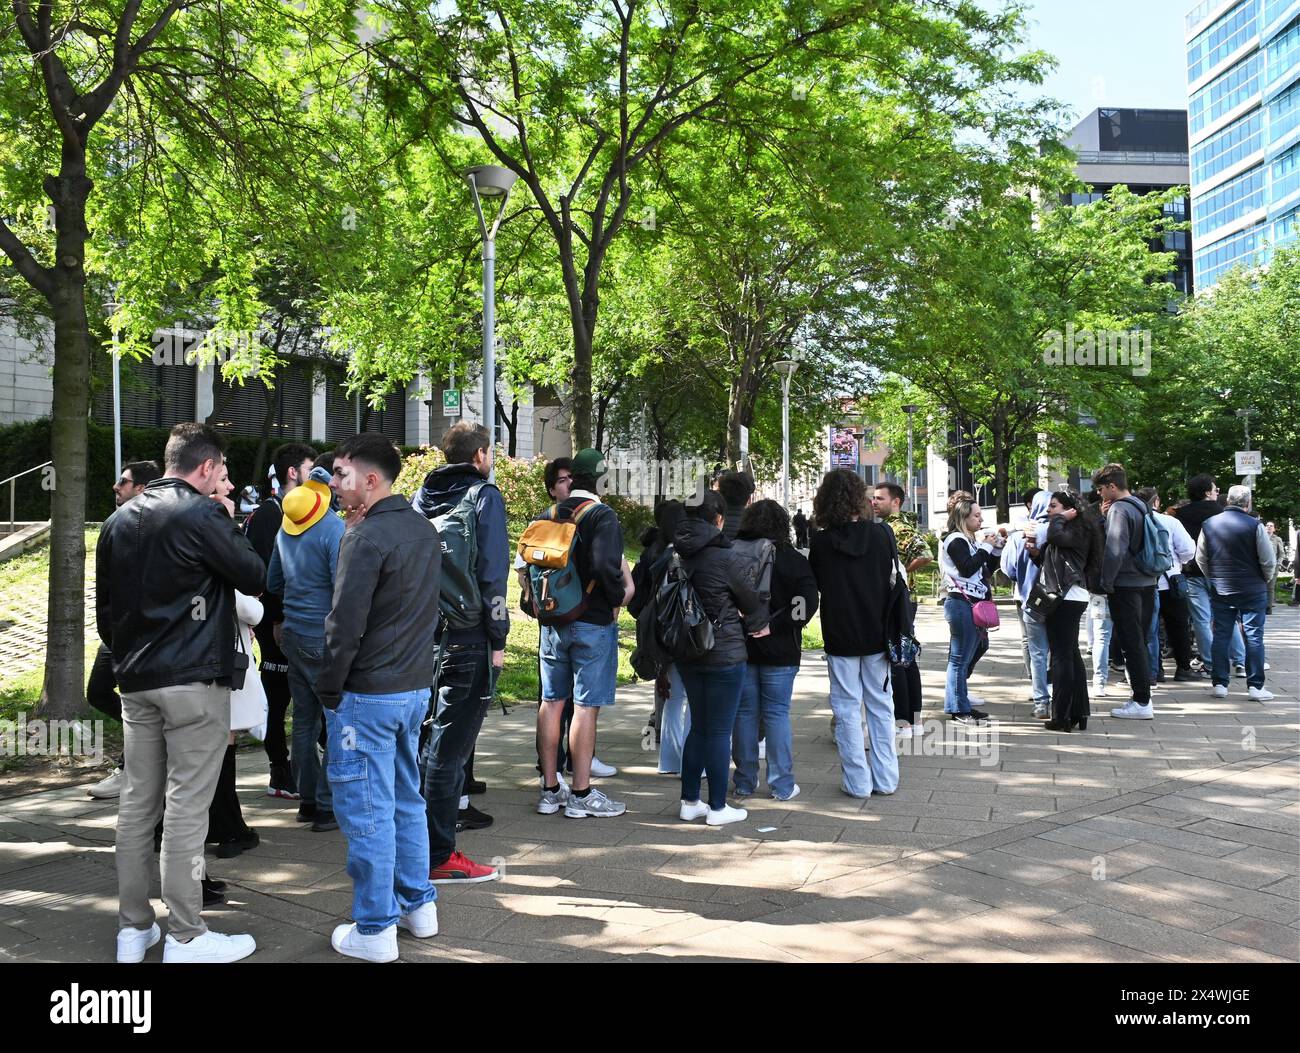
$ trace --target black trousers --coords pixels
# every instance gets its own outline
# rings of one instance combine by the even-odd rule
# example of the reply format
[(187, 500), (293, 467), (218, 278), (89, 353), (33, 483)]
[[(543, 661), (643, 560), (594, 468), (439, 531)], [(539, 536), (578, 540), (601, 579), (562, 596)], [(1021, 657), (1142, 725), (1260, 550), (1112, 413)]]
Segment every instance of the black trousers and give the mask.
[(921, 677), (917, 663), (913, 661), (909, 666), (891, 666), (891, 680), (895, 719), (913, 723), (922, 709), (921, 688)]
[(86, 690), (88, 703), (96, 710), (111, 718), (120, 721), (122, 713), (121, 702), (113, 669), (111, 652), (105, 647), (101, 645), (92, 665)]
[(1049, 674), (1053, 720), (1057, 723), (1068, 723), (1087, 718), (1091, 712), (1087, 688), (1087, 674), (1078, 643), (1080, 622), (1088, 606), (1087, 601), (1072, 601), (1064, 600), (1045, 619), (1049, 650)]
[(271, 766), (289, 769), (290, 763), (285, 727), (286, 716), (292, 703), (287, 671), (279, 671), (269, 668), (267, 663), (260, 668), (260, 675), (268, 703), (267, 733), (263, 745)]
[(1128, 680), (1135, 701), (1143, 706), (1150, 703), (1150, 674), (1147, 635), (1151, 624), (1154, 601), (1155, 586), (1129, 587), (1115, 586), (1108, 599), (1113, 625), (1113, 639), (1122, 648)]
[(242, 836), (247, 829), (236, 790), (236, 747), (232, 744), (227, 746), (213, 800), (210, 805), (207, 841), (213, 843), (232, 840)]
[(1167, 638), (1174, 655), (1178, 669), (1183, 670), (1190, 668), (1193, 654), (1193, 645), (1190, 608), (1187, 598), (1179, 593), (1172, 581), (1170, 587), (1160, 594), (1160, 617), (1164, 623)]

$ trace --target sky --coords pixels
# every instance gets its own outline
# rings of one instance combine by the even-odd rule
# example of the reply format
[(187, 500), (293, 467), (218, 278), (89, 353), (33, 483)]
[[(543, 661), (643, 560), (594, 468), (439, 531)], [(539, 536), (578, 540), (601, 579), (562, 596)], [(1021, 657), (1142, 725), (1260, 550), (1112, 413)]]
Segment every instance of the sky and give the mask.
[[(1138, 108), (1187, 108), (1184, 19), (1200, 0), (1030, 0), (1028, 45), (1055, 55), (1059, 65), (1037, 92), (1059, 100), (1073, 111), (1075, 122), (1097, 107)], [(1001, 6), (991, 0), (985, 6)]]

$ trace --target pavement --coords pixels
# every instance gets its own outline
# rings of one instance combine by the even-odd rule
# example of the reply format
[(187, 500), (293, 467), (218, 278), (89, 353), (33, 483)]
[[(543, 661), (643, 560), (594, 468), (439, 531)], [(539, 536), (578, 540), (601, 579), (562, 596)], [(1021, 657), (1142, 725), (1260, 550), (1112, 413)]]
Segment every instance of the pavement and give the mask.
[[(496, 818), (491, 829), (463, 834), (459, 847), (473, 858), (502, 867), (501, 881), (439, 888), (439, 936), (400, 939), (402, 960), (540, 961), (1129, 962), (1295, 962), (1300, 954), (1300, 610), (1279, 607), (1267, 626), (1272, 703), (1251, 703), (1238, 679), (1229, 698), (1215, 701), (1202, 686), (1168, 684), (1156, 693), (1154, 722), (1116, 720), (1107, 714), (1122, 698), (1097, 699), (1087, 733), (1052, 734), (1031, 716), (1015, 624), (1004, 624), (972, 682), (996, 720), (985, 732), (957, 732), (940, 719), (946, 632), (939, 610), (924, 607), (919, 622), (926, 717), (935, 720), (924, 740), (904, 740), (899, 792), (862, 802), (841, 793), (824, 662), (807, 653), (794, 695), (795, 768), (803, 793), (791, 803), (751, 797), (747, 822), (719, 829), (677, 820), (678, 780), (655, 774), (656, 754), (642, 750), (642, 729), (652, 707), (648, 684), (620, 690), (618, 706), (602, 715), (598, 754), (621, 771), (600, 786), (629, 809), (622, 818), (573, 820), (536, 814), (532, 707), (492, 711), (478, 743), (476, 772), (490, 787), (475, 803)], [(116, 928), (115, 802), (95, 802), (80, 785), (0, 799), (0, 961), (111, 962)], [(229, 882), (228, 904), (204, 914), (216, 931), (252, 933), (259, 943), (252, 961), (348, 962), (329, 949), (328, 934), (351, 910), (342, 834), (316, 834), (294, 821), (296, 804), (265, 797), (265, 758), (258, 749), (239, 756), (239, 784), (246, 820), (261, 833), (261, 846), (233, 860), (209, 859), (211, 875)]]

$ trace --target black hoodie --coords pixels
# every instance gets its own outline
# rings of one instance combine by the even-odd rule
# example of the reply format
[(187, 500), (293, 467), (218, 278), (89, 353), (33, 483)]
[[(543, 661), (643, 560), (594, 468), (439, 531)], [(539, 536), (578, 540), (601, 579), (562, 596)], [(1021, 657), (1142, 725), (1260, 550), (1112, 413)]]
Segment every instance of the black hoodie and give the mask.
[(885, 615), (891, 588), (891, 575), (898, 557), (894, 536), (887, 526), (875, 521), (859, 520), (818, 531), (811, 540), (809, 560), (821, 594), (821, 621), (826, 654), (838, 656), (863, 656), (883, 653), (886, 648)]
[[(673, 542), (707, 615), (714, 625), (715, 646), (697, 661), (690, 665), (727, 666), (747, 663), (746, 632), (760, 632), (768, 623), (766, 604), (750, 583), (748, 561), (740, 557), (732, 548), (730, 542), (717, 527), (698, 518), (687, 517), (675, 531)], [(742, 626), (741, 615), (746, 616), (746, 624)]]

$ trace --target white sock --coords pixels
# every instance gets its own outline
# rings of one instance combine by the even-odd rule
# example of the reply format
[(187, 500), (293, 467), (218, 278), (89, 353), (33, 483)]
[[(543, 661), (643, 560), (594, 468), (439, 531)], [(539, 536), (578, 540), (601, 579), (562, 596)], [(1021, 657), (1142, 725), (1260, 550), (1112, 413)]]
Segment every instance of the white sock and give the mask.
[(458, 809), (463, 810), (469, 807), (469, 795), (462, 795), (459, 801)]

